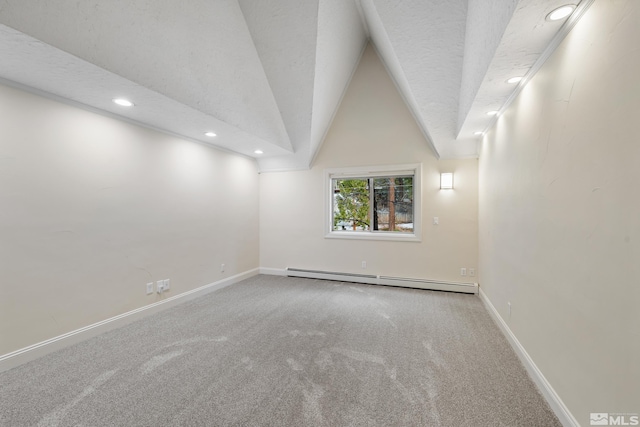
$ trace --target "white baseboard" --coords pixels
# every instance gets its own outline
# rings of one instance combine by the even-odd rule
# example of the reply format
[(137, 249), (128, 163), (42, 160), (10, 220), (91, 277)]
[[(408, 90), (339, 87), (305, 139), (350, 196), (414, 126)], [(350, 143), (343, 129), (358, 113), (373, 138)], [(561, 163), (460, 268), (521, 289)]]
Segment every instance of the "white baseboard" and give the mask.
[(223, 288), (259, 274), (260, 269), (256, 268), (224, 279), (180, 294), (152, 304), (147, 305), (87, 326), (64, 334), (0, 356), (0, 373), (55, 351), (61, 349), (116, 328), (120, 327), (142, 318)]
[(479, 295), (487, 310), (506, 338), (520, 359), (532, 379), (564, 427), (580, 427), (580, 425), (539, 369), (498, 312), (481, 288), (479, 289)]
[(259, 270), (260, 274), (267, 275), (286, 276), (286, 270), (284, 269), (270, 268), (265, 268), (261, 267)]

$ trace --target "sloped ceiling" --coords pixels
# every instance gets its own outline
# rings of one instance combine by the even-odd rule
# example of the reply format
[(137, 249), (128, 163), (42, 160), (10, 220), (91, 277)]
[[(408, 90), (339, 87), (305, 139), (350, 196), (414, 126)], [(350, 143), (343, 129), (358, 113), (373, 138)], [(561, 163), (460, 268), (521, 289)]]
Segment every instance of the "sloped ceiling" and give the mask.
[[(510, 76), (526, 74), (564, 23), (544, 21), (546, 14), (568, 1), (541, 0), (182, 0), (0, 0), (0, 77), (4, 82), (105, 112), (190, 139), (257, 158), (262, 171), (308, 168), (312, 163), (366, 43), (372, 41), (436, 155), (444, 158), (477, 156), (478, 131), (488, 126), (485, 110), (499, 109), (515, 88), (503, 82)], [(129, 97), (136, 105), (126, 110), (110, 102), (114, 97)], [(204, 136), (207, 130), (218, 134), (214, 139)]]

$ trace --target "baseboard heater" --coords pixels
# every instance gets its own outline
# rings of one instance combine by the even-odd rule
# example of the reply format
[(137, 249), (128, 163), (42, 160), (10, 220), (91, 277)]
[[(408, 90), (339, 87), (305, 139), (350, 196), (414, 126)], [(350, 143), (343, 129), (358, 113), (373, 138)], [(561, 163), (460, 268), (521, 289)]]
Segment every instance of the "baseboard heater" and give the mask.
[(477, 283), (466, 283), (439, 281), (421, 279), (373, 275), (313, 270), (309, 270), (293, 268), (286, 268), (286, 276), (293, 277), (310, 278), (349, 282), (404, 287), (431, 290), (447, 291), (454, 292), (474, 294), (478, 294), (478, 287)]

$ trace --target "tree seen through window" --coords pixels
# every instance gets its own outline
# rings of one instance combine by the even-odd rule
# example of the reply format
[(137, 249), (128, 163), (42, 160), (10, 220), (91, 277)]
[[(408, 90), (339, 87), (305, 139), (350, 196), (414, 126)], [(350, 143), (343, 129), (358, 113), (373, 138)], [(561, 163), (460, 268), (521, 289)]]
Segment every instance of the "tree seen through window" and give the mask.
[(413, 199), (413, 176), (399, 176), (395, 177), (350, 178), (343, 179), (339, 178), (332, 179), (333, 193), (333, 231), (356, 231), (413, 232), (413, 216), (414, 212)]

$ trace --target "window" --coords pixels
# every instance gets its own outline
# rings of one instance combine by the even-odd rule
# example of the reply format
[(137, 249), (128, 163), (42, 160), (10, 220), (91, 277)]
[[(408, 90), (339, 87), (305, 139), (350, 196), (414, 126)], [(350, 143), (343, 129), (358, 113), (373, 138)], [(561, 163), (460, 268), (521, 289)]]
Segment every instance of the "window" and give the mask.
[(335, 169), (326, 170), (326, 178), (329, 189), (328, 212), (328, 233), (325, 237), (385, 240), (420, 240), (420, 165), (403, 165), (390, 167)]

